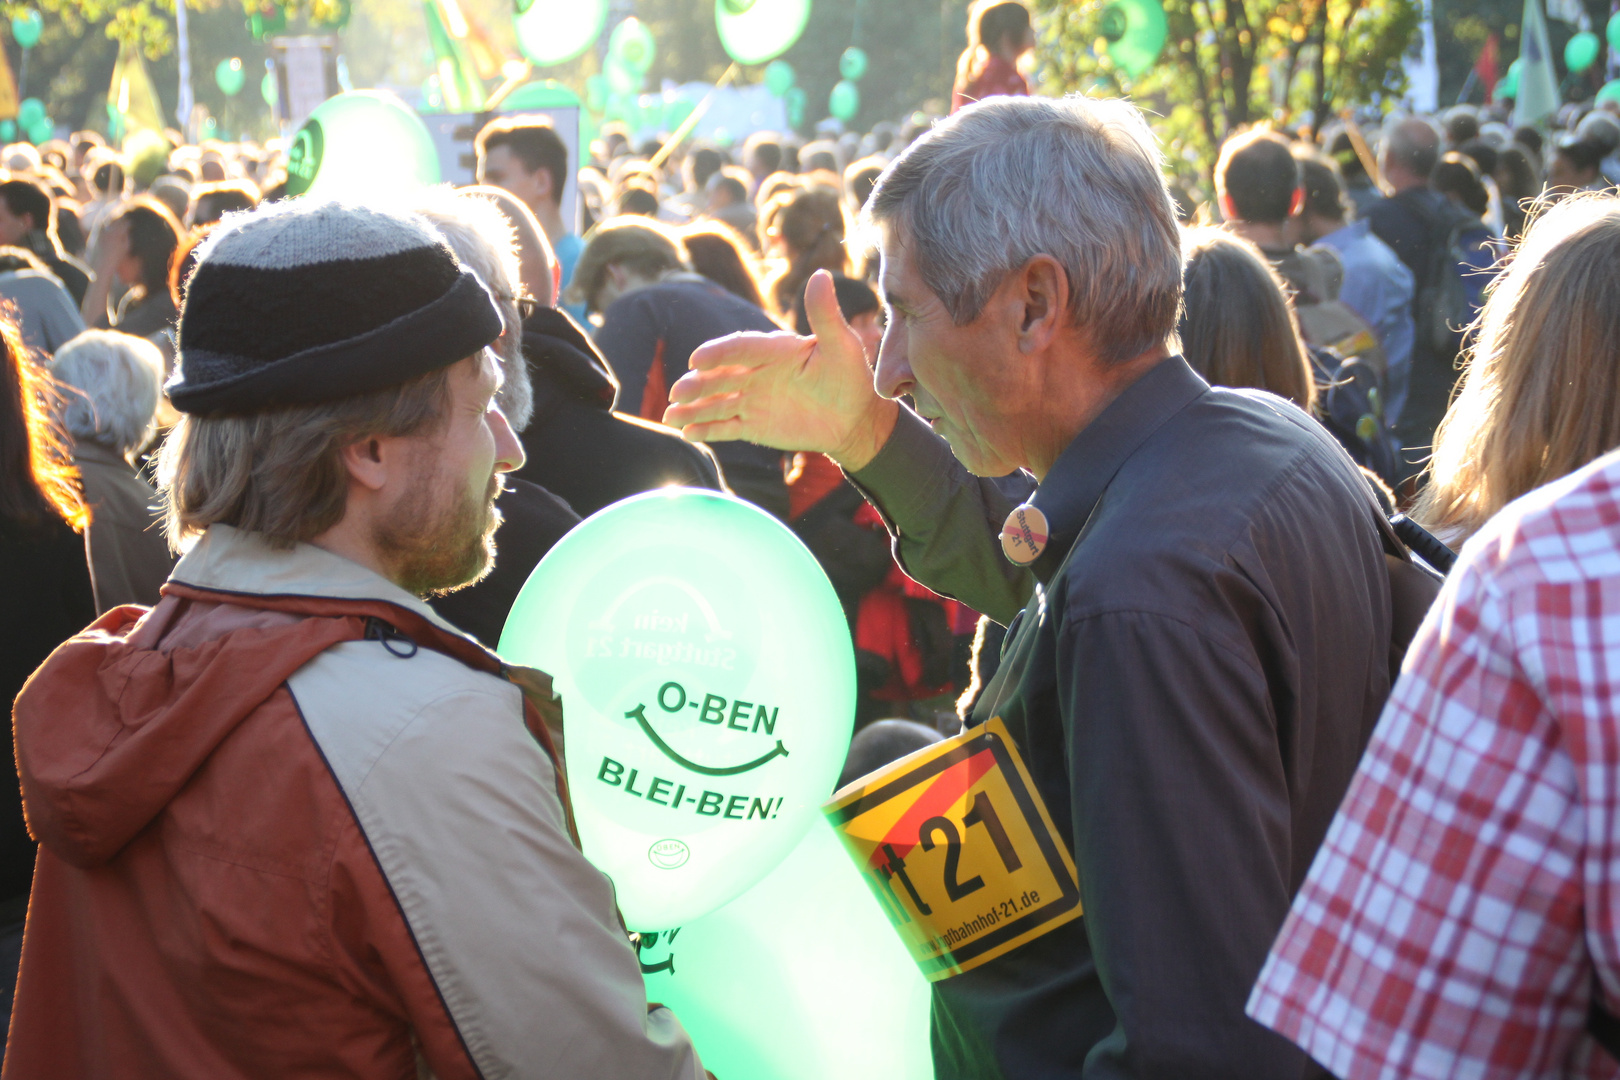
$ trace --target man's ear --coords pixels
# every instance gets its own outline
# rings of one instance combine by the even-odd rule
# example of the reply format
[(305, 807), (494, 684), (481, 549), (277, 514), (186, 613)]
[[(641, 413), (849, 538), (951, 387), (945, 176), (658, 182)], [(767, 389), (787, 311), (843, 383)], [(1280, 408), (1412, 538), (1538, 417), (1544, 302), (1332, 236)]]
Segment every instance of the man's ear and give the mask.
[(1289, 212), (1289, 217), (1298, 216), (1304, 204), (1305, 196), (1305, 190), (1301, 187), (1297, 187), (1294, 191), (1291, 198)]
[(398, 469), (400, 465), (398, 440), (373, 436), (348, 444), (340, 449), (340, 459), (352, 482), (372, 491), (378, 491), (388, 483), (390, 469)]
[(1238, 220), (1234, 204), (1229, 194), (1223, 192), (1218, 195), (1217, 200), (1223, 219), (1229, 222)]
[(1019, 287), (1017, 299), (1023, 306), (1018, 329), (1020, 351), (1028, 355), (1046, 347), (1059, 333), (1068, 317), (1070, 290), (1067, 270), (1051, 255), (1040, 254), (1032, 258), (1016, 275)]
[(550, 170), (543, 166), (534, 173), (535, 182), (540, 185), (544, 196), (553, 201), (560, 203), (561, 193), (555, 190), (554, 178)]

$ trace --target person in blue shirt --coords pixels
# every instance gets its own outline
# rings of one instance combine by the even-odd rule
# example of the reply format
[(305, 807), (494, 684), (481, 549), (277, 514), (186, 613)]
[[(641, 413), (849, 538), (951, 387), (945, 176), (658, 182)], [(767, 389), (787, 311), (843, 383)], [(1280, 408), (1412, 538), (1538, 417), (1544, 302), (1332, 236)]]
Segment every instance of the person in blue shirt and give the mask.
[(1370, 324), (1379, 338), (1387, 360), (1385, 418), (1392, 425), (1398, 421), (1407, 393), (1414, 337), (1413, 306), (1413, 275), (1390, 247), (1372, 233), (1368, 220), (1347, 221), (1345, 199), (1336, 170), (1327, 160), (1312, 156), (1301, 159), (1304, 199), (1295, 220), (1301, 242), (1308, 245), (1322, 244), (1336, 251), (1345, 270), (1339, 298)]
[(569, 171), (569, 150), (548, 121), (540, 117), (530, 116), (494, 119), (481, 130), (475, 140), (477, 183), (503, 188), (524, 202), (535, 215), (548, 239), (560, 271), (559, 290), (568, 288), (584, 244), (562, 219), (561, 202)]

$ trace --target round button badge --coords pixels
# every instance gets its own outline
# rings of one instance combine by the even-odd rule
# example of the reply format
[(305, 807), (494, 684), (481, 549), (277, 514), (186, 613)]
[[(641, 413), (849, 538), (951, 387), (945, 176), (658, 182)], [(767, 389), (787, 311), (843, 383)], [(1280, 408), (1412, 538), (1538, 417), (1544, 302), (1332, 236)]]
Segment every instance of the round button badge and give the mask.
[(1005, 556), (1012, 562), (1021, 566), (1029, 566), (1044, 552), (1050, 537), (1048, 522), (1043, 512), (1032, 503), (1025, 503), (1013, 510), (1008, 516), (1000, 534), (1000, 541)]

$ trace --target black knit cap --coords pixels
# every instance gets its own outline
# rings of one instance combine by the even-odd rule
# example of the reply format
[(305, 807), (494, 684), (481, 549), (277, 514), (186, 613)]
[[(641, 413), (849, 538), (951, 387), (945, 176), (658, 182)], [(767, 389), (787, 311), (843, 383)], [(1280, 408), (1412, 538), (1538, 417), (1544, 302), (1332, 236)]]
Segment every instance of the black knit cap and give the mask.
[(499, 337), (503, 324), (492, 300), (472, 271), (465, 270), (433, 226), (417, 215), (352, 204), (298, 199), (226, 217), (205, 240), (179, 317), (176, 371), (166, 388), (175, 408), (190, 414), (243, 414), (273, 407), (338, 399), (385, 389), (473, 355)]

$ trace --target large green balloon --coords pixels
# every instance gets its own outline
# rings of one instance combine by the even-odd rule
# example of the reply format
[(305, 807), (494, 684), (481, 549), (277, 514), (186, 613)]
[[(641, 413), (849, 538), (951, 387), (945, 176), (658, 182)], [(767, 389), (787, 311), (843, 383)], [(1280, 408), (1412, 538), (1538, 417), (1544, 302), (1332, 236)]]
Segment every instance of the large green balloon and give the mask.
[(574, 59), (586, 51), (599, 37), (605, 25), (608, 13), (608, 0), (534, 0), (528, 7), (519, 9), (513, 18), (519, 49), (528, 60), (539, 66), (555, 65)]
[(810, 829), (841, 768), (851, 732), (855, 691), (853, 652), (845, 617), (826, 575), (800, 541), (777, 519), (741, 499), (709, 491), (669, 488), (620, 501), (583, 521), (545, 556), (520, 592), (503, 630), (499, 651), (506, 660), (551, 672), (564, 706), (568, 780), (583, 850), (615, 882), (619, 906), (632, 927), (673, 927), (694, 920), (739, 895), (769, 872)]
[(770, 93), (777, 97), (782, 97), (794, 86), (796, 75), (791, 65), (785, 60), (778, 59), (770, 62), (766, 67), (764, 74), (764, 82)]
[(656, 44), (653, 36), (644, 23), (633, 15), (621, 21), (614, 29), (609, 40), (609, 57), (625, 68), (639, 74), (645, 74), (651, 67), (656, 51)]
[(630, 97), (640, 92), (643, 82), (642, 74), (614, 62), (610, 58), (604, 72), (610, 97)]
[(1168, 31), (1164, 10), (1160, 0), (1115, 0), (1104, 10), (1102, 33), (1109, 41), (1107, 52), (1113, 63), (1131, 77), (1136, 78), (1146, 73), (1157, 60), (1164, 47)]
[(933, 1080), (929, 1045), (930, 988), (828, 824), (819, 820), (770, 875), (729, 904), (672, 932), (642, 933), (641, 959), (649, 999), (668, 1004), (692, 1037), (706, 1067), (720, 1077), (753, 1080)]
[(1597, 58), (1601, 47), (1600, 42), (1596, 34), (1589, 31), (1580, 31), (1571, 37), (1567, 43), (1564, 54), (1566, 66), (1571, 73), (1581, 73), (1590, 68)]
[(30, 126), (27, 133), (30, 142), (39, 145), (53, 138), (55, 134), (55, 126), (47, 116)]
[(834, 117), (846, 122), (852, 119), (859, 110), (860, 102), (859, 91), (854, 83), (846, 79), (838, 82), (832, 89), (829, 96), (829, 111)]
[(37, 44), (42, 34), (43, 22), (40, 12), (31, 8), (12, 18), (11, 23), (12, 34), (19, 47), (25, 50), (30, 49)]
[(1614, 101), (1620, 102), (1620, 79), (1616, 79), (1605, 84), (1598, 92), (1596, 96), (1596, 102)]
[(261, 96), (266, 104), (274, 109), (279, 99), (279, 91), (277, 79), (273, 72), (267, 71), (261, 80), (260, 85)]
[(1516, 58), (1509, 66), (1505, 74), (1498, 82), (1493, 96), (1496, 101), (1506, 98), (1516, 98), (1522, 69), (1522, 60)]
[(222, 61), (218, 64), (215, 71), (216, 83), (220, 90), (229, 97), (233, 97), (244, 88), (246, 76), (241, 58), (233, 57)]
[(429, 132), (416, 113), (395, 96), (384, 91), (366, 90), (342, 93), (318, 105), (298, 131), (289, 150), (287, 194), (326, 197), (350, 195), (372, 198), (379, 196), (407, 196), (439, 181), (440, 173), (437, 154)]
[(722, 44), (729, 56), (739, 64), (752, 65), (768, 62), (783, 53), (797, 41), (808, 21), (812, 0), (716, 0), (715, 5), (717, 27)]
[(1606, 36), (1611, 49), (1620, 53), (1620, 11), (1610, 16), (1606, 29)]
[(842, 78), (857, 83), (864, 75), (868, 68), (868, 58), (865, 51), (855, 46), (849, 46), (840, 57), (839, 70)]

